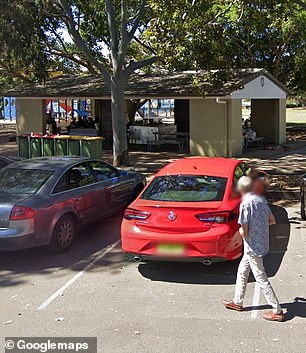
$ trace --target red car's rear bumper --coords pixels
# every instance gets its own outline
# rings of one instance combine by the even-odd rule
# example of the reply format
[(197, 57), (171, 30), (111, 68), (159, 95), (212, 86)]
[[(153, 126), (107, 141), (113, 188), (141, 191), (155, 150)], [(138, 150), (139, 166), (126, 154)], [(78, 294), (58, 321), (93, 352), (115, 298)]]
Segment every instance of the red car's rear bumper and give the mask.
[[(205, 232), (184, 234), (162, 233), (141, 230), (132, 222), (123, 220), (121, 229), (122, 247), (124, 253), (140, 257), (144, 260), (148, 259), (157, 260), (180, 260), (201, 261), (204, 259), (210, 259), (213, 261), (234, 260), (240, 257), (242, 252), (242, 240), (237, 231), (235, 235), (228, 225), (220, 225)], [(181, 244), (184, 248), (184, 252), (179, 255), (164, 254), (159, 253), (159, 246), (162, 244)]]

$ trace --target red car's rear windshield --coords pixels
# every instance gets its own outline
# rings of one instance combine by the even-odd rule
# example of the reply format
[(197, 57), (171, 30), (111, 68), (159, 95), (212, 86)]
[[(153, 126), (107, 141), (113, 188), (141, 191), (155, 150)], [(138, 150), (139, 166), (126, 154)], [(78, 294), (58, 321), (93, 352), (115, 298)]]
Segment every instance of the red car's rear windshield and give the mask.
[(171, 175), (167, 176), (156, 177), (149, 185), (140, 199), (158, 201), (181, 202), (194, 202), (217, 201), (222, 201), (224, 196), (227, 180), (227, 178), (209, 176), (187, 175)]

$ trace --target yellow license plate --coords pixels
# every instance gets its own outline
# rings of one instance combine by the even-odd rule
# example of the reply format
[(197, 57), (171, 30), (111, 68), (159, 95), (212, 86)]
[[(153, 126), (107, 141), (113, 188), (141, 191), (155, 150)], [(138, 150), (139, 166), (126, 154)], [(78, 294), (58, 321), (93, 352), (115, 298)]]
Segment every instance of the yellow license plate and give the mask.
[(157, 253), (161, 255), (175, 256), (182, 255), (184, 254), (185, 250), (185, 248), (183, 244), (159, 244), (157, 248)]

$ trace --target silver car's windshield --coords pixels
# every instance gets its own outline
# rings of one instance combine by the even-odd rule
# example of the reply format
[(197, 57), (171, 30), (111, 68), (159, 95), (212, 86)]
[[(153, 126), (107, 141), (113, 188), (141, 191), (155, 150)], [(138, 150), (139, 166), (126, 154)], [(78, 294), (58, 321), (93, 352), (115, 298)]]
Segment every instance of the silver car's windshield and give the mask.
[(35, 194), (42, 186), (53, 174), (53, 172), (48, 170), (24, 169), (9, 169), (0, 171), (0, 193), (13, 194)]

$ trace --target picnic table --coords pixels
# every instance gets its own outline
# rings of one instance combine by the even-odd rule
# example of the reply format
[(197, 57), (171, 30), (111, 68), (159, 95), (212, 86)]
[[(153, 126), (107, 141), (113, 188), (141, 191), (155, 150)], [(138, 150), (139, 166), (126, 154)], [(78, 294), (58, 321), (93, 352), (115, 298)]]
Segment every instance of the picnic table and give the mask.
[(248, 149), (249, 145), (254, 144), (258, 145), (256, 146), (263, 145), (264, 141), (264, 137), (257, 137), (253, 139), (244, 139), (243, 142), (243, 151), (246, 151)]
[(264, 141), (264, 137), (257, 137), (253, 139), (248, 139), (248, 145), (251, 144), (253, 144), (262, 145)]
[(184, 151), (184, 147), (186, 144), (186, 149), (187, 149), (189, 141), (189, 136), (191, 135), (187, 132), (174, 132), (170, 131), (168, 132), (153, 132), (154, 136), (155, 136), (155, 140), (148, 143), (148, 149), (151, 150), (155, 146), (159, 147), (162, 145), (177, 145), (179, 149), (179, 153)]

